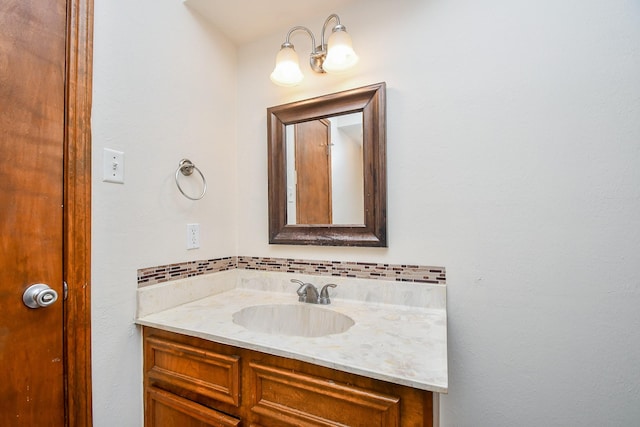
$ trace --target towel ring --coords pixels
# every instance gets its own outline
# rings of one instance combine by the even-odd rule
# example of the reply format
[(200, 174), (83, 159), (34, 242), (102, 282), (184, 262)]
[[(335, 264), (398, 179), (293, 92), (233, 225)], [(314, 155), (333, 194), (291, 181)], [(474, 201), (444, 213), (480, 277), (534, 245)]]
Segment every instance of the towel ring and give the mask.
[[(203, 198), (206, 192), (207, 187), (207, 183), (205, 178), (202, 172), (188, 159), (183, 159), (179, 162), (179, 166), (175, 174), (175, 178), (176, 184), (180, 192), (187, 198), (191, 200), (199, 200)], [(179, 174), (181, 173), (185, 176), (191, 176), (194, 170), (195, 169), (201, 177), (203, 182), (203, 189), (201, 194), (196, 197), (192, 197), (185, 193), (181, 187), (179, 183)]]

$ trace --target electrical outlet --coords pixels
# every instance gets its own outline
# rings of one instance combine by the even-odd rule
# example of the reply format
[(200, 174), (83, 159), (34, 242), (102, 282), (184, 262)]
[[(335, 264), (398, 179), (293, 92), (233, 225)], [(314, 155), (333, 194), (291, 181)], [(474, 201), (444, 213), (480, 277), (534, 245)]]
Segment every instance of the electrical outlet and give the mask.
[(187, 246), (186, 244), (187, 249), (196, 249), (200, 247), (200, 227), (198, 223), (194, 224), (187, 224)]
[(108, 148), (104, 148), (103, 153), (103, 181), (113, 183), (124, 183), (124, 153), (119, 151), (113, 150)]

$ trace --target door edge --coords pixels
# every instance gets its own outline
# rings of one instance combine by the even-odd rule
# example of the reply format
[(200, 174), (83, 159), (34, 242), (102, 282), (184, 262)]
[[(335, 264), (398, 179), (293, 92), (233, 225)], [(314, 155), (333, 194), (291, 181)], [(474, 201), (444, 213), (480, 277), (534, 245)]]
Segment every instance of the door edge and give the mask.
[(93, 0), (67, 0), (67, 14), (65, 104), (64, 225), (64, 279), (68, 285), (68, 296), (64, 304), (65, 397), (65, 424), (70, 427), (92, 427), (91, 329), (91, 190), (91, 125), (93, 30)]

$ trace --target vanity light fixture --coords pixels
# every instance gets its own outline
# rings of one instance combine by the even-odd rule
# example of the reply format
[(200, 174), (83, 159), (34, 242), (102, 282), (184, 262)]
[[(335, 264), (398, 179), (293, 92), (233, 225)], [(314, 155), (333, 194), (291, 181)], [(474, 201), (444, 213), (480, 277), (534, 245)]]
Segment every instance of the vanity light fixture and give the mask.
[[(358, 57), (353, 50), (351, 38), (347, 32), (345, 26), (341, 25), (340, 20), (337, 14), (331, 14), (325, 21), (322, 28), (320, 45), (316, 45), (315, 37), (309, 29), (303, 26), (295, 26), (288, 31), (286, 39), (277, 55), (275, 67), (269, 78), (276, 84), (283, 86), (295, 86), (303, 80), (303, 75), (299, 65), (298, 56), (290, 39), (292, 33), (300, 30), (305, 32), (311, 37), (312, 49), (310, 56), (310, 65), (312, 70), (318, 73), (337, 73), (349, 69), (358, 62)], [(325, 31), (331, 20), (336, 22), (332, 29), (332, 33), (325, 44)]]

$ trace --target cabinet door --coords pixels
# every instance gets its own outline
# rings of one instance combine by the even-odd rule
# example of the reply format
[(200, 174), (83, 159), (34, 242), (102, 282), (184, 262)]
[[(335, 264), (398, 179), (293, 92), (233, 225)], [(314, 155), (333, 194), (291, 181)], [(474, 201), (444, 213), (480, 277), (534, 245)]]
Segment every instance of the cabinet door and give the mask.
[(238, 407), (240, 403), (240, 382), (239, 375), (240, 357), (231, 355), (225, 355), (186, 343), (170, 340), (165, 337), (145, 336), (145, 373), (148, 384), (174, 392), (178, 389), (186, 392), (191, 396), (196, 396), (195, 401), (200, 396)]
[(250, 374), (253, 379), (253, 388), (250, 392), (251, 396), (251, 425), (280, 426), (328, 427), (333, 426), (370, 427), (397, 427), (400, 423), (400, 398), (319, 377), (314, 376), (256, 362), (250, 362)]
[(241, 425), (240, 420), (198, 404), (168, 392), (152, 387), (147, 387), (146, 397), (145, 427), (236, 427)]

